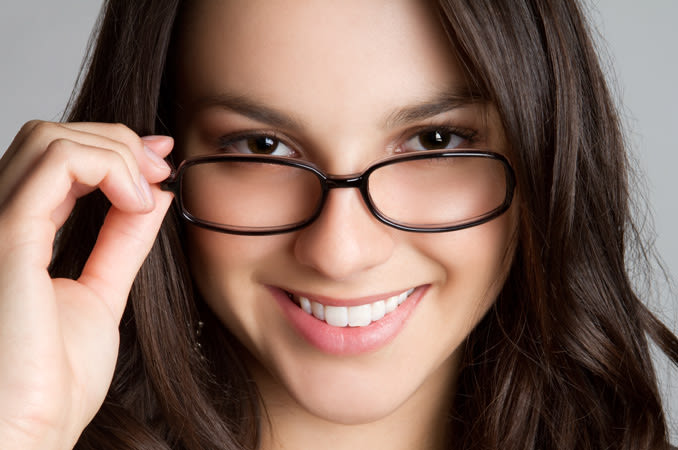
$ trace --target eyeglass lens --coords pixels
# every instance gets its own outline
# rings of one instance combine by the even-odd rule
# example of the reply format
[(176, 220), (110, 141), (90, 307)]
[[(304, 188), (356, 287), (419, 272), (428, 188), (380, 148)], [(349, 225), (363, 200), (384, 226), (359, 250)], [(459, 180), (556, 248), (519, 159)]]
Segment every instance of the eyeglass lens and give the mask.
[(399, 224), (421, 227), (439, 227), (459, 225), (479, 218), (499, 207), (504, 201), (506, 194), (506, 174), (503, 164), (498, 160), (480, 157), (459, 157), (457, 158), (437, 158), (406, 161), (382, 167), (374, 172), (369, 179), (369, 192), (373, 203), (382, 215)]

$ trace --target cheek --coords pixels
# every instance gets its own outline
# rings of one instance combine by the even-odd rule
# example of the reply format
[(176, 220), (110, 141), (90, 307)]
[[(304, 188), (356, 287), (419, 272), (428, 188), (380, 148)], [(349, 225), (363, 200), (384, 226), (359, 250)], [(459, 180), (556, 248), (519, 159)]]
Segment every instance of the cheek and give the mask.
[(191, 225), (187, 233), (187, 243), (191, 269), (197, 277), (203, 273), (210, 272), (218, 272), (238, 270), (242, 267), (254, 264), (266, 251), (266, 247), (261, 245), (261, 237), (236, 236), (202, 229)]
[(459, 326), (469, 332), (493, 304), (505, 281), (512, 263), (516, 244), (516, 215), (510, 210), (507, 214), (480, 226), (447, 234), (442, 234), (428, 240), (421, 238), (420, 251), (426, 254), (429, 259), (437, 261), (443, 274), (439, 283), (438, 307), (450, 313), (442, 316), (443, 320), (457, 322)]
[(258, 236), (238, 236), (214, 232), (191, 226), (187, 233), (187, 245), (190, 269), (196, 286), (205, 302), (221, 321), (251, 350), (259, 340), (260, 324), (270, 322), (270, 318), (263, 316), (271, 309), (259, 307), (265, 293), (260, 284), (256, 282), (258, 273), (269, 268), (283, 267), (281, 256), (290, 245), (289, 239), (284, 235), (262, 237)]
[(250, 255), (256, 247), (248, 246), (243, 241), (235, 239), (231, 236), (191, 227), (191, 229), (187, 234), (187, 245), (190, 269), (194, 280), (205, 300), (211, 307), (217, 301), (216, 299), (223, 296), (224, 289), (231, 284), (225, 275), (240, 271), (243, 267), (251, 265), (254, 261), (254, 255)]

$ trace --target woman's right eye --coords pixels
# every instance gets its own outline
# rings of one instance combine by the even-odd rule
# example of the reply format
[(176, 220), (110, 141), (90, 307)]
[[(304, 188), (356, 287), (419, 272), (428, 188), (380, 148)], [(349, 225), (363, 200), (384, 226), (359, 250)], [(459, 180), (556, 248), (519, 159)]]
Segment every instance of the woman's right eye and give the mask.
[(221, 146), (222, 150), (229, 153), (248, 154), (270, 156), (278, 156), (289, 157), (293, 156), (295, 152), (291, 148), (275, 137), (267, 135), (253, 135), (231, 140), (230, 139)]

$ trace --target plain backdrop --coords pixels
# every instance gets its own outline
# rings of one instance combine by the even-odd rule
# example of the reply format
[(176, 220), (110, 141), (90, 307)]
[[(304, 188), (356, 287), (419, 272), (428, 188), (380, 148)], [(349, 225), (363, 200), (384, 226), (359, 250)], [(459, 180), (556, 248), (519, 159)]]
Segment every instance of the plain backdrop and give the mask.
[[(643, 188), (648, 195), (649, 202), (642, 204), (653, 214), (657, 247), (669, 275), (678, 276), (678, 202), (675, 197), (678, 186), (678, 86), (678, 28), (674, 23), (678, 13), (678, 1), (674, 0), (586, 0), (585, 4), (592, 22), (598, 30), (598, 42), (625, 121), (636, 159), (645, 175)], [(101, 0), (24, 0), (3, 6), (0, 15), (0, 154), (4, 151), (22, 124), (30, 119), (59, 120), (73, 87), (89, 37), (101, 4)], [(668, 409), (673, 443), (678, 442), (678, 371), (670, 368), (665, 358), (659, 357), (657, 364)], [(678, 330), (678, 307), (675, 293), (669, 293), (668, 282), (659, 284), (659, 295), (650, 295), (647, 302), (674, 331)]]

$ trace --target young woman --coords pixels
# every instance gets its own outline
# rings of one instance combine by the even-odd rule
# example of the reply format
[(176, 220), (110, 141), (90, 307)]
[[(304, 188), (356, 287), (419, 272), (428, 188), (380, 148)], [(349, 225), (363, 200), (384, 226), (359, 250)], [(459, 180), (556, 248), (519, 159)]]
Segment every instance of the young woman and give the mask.
[(80, 90), (67, 123), (28, 122), (0, 162), (0, 431), (4, 448), (167, 449), (387, 448), (392, 449), (667, 449), (666, 428), (646, 336), (678, 362), (678, 341), (646, 308), (630, 287), (625, 261), (646, 255), (630, 219), (626, 156), (618, 121), (580, 10), (575, 1), (373, 1), (369, 2), (189, 1), (108, 1)]

